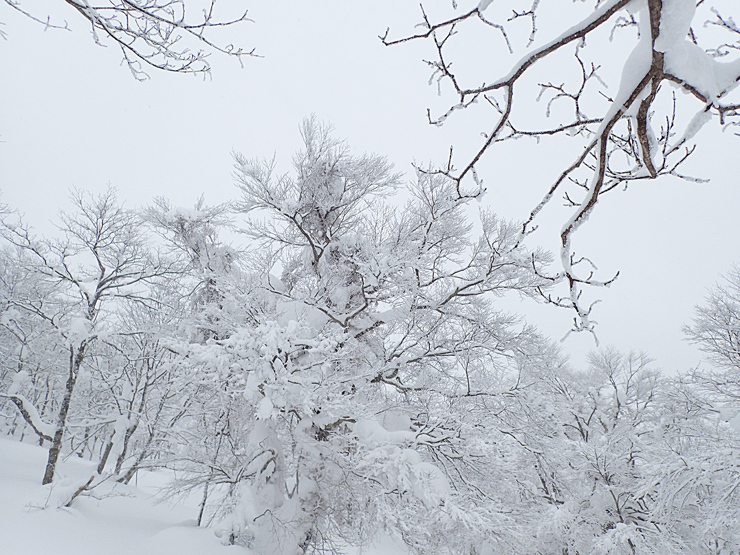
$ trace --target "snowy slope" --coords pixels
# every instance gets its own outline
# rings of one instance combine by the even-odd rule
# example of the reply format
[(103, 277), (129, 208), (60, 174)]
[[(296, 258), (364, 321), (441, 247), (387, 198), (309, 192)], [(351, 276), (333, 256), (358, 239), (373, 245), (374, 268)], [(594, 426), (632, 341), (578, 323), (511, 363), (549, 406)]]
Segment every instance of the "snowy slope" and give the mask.
[(1, 438), (0, 443), (0, 521), (0, 553), (18, 555), (85, 555), (89, 554), (126, 555), (244, 555), (244, 549), (222, 546), (211, 531), (194, 527), (194, 510), (155, 503), (151, 495), (133, 487), (120, 488), (117, 493), (98, 500), (88, 497), (78, 498), (69, 509), (39, 508), (58, 495), (65, 482), (64, 478), (77, 479), (92, 474), (93, 466), (82, 461), (69, 461), (63, 464), (60, 474), (63, 478), (54, 490), (40, 485), (47, 451), (41, 448)]
[[(247, 555), (247, 550), (236, 546), (222, 546), (212, 530), (196, 527), (194, 518), (198, 511), (193, 507), (158, 502), (154, 497), (153, 488), (117, 487), (116, 491), (100, 498), (78, 497), (69, 508), (55, 509), (53, 501), (61, 496), (65, 485), (85, 479), (95, 471), (89, 462), (76, 459), (63, 462), (54, 489), (40, 485), (48, 450), (0, 437), (0, 555)], [(365, 551), (365, 555), (389, 555), (402, 554), (389, 541), (373, 549)], [(41, 509), (46, 504), (52, 508)]]

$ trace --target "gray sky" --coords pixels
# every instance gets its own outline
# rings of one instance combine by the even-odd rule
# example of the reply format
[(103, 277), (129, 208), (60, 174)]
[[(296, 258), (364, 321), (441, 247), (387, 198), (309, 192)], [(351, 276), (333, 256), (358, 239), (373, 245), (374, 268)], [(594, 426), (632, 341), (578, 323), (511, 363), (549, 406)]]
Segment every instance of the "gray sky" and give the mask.
[[(374, 151), (388, 156), (400, 170), (410, 174), (411, 162), (443, 161), (451, 143), (461, 152), (473, 148), (481, 130), (476, 122), (461, 118), (440, 129), (426, 124), (426, 107), (442, 109), (451, 98), (439, 98), (421, 58), (432, 56), (423, 43), (384, 48), (376, 37), (388, 26), (400, 35), (418, 20), (418, 2), (402, 0), (256, 0), (248, 4), (254, 22), (229, 31), (230, 39), (245, 47), (256, 46), (263, 59), (245, 59), (244, 70), (235, 61), (212, 56), (213, 79), (151, 73), (151, 81), (137, 83), (121, 62), (119, 50), (95, 46), (80, 16), (60, 3), (54, 16), (67, 20), (74, 31), (46, 30), (0, 3), (0, 20), (9, 39), (0, 43), (0, 184), (3, 202), (21, 210), (40, 230), (65, 205), (70, 186), (97, 192), (112, 184), (129, 206), (145, 205), (155, 196), (166, 196), (179, 206), (190, 206), (203, 193), (210, 204), (234, 198), (231, 151), (254, 157), (272, 157), (274, 153), (286, 169), (300, 141), (297, 127), (311, 112), (335, 125), (337, 137), (346, 138), (356, 151)], [(734, 169), (739, 140), (729, 131), (723, 135), (715, 125), (701, 130), (699, 152), (690, 163), (693, 174), (712, 179), (708, 185), (668, 180), (649, 181), (605, 196), (587, 225), (576, 236), (576, 250), (591, 257), (607, 276), (619, 270), (621, 276), (608, 290), (587, 292), (603, 301), (595, 310), (601, 344), (646, 351), (666, 370), (685, 370), (699, 362), (700, 354), (682, 341), (681, 329), (710, 286), (740, 258), (738, 205), (740, 200)], [(573, 153), (559, 144), (519, 143), (491, 152), (480, 169), (489, 191), (484, 201), (502, 217), (517, 220), (525, 217)], [(567, 332), (573, 317), (568, 311), (511, 299), (505, 303), (557, 340)], [(530, 242), (555, 251), (558, 230), (569, 213), (553, 207)], [(583, 334), (567, 339), (563, 346), (578, 363), (593, 345), (593, 338)]]

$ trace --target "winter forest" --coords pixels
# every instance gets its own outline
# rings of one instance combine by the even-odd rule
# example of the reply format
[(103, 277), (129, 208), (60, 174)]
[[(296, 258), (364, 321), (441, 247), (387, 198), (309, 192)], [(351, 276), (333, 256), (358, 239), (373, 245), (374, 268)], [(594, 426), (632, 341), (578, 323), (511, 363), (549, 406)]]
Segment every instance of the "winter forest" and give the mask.
[[(380, 6), (385, 27), (367, 30), (376, 58), (366, 70), (382, 83), (383, 62), (406, 55), (420, 68), (425, 95), (406, 111), (422, 121), (420, 134), (435, 134), (436, 146), (399, 161), (400, 143), (414, 142), (395, 118), (346, 93), (318, 58), (304, 68), (315, 75), (303, 93), (299, 77), (289, 92), (270, 90), (271, 58), (260, 46), (295, 6), (187, 0), (68, 0), (48, 9), (23, 0), (0, 1), (0, 48), (22, 40), (16, 28), (40, 29), (50, 45), (71, 37), (97, 57), (83, 62), (92, 81), (113, 74), (131, 102), (130, 129), (114, 118), (118, 99), (97, 110), (94, 89), (77, 88), (99, 130), (93, 141), (177, 141), (177, 123), (140, 127), (135, 112), (148, 113), (132, 91), (145, 91), (151, 103), (160, 83), (172, 104), (234, 71), (244, 75), (253, 94), (321, 97), (352, 112), (369, 112), (387, 149), (366, 149), (367, 125), (346, 137), (318, 109), (286, 124), (294, 136), (239, 129), (267, 150), (226, 147), (227, 163), (198, 159), (213, 178), (165, 195), (151, 181), (137, 194), (108, 161), (106, 183), (63, 186), (64, 204), (48, 207), (36, 167), (54, 166), (54, 179), (64, 182), (64, 168), (43, 155), (43, 138), (32, 144), (15, 139), (11, 117), (0, 118), (0, 492), (0, 553), (28, 553), (335, 555), (736, 555), (740, 554), (740, 265), (734, 202), (724, 201), (702, 218), (700, 196), (734, 189), (732, 154), (739, 149), (740, 10), (733, 0), (433, 0)], [(704, 251), (725, 269), (692, 290), (668, 296), (690, 316), (678, 322), (657, 304), (665, 286), (644, 261), (672, 248), (653, 238), (696, 228), (697, 240), (665, 275), (689, 275)], [(700, 362), (672, 367), (613, 333), (648, 321), (653, 328), (679, 328), (677, 343), (700, 354)], [(107, 535), (107, 548), (86, 548), (69, 530), (94, 536), (94, 528), (172, 510), (184, 515), (180, 523), (135, 525), (147, 541)], [(189, 163), (162, 150), (145, 160), (109, 147), (123, 169), (141, 166), (144, 176)], [(609, 307), (632, 295), (631, 282), (657, 298), (626, 322), (609, 318)], [(11, 169), (20, 149), (38, 157), (19, 182)], [(372, 7), (346, 4), (332, 12), (362, 22)], [(613, 263), (613, 241), (629, 244), (630, 260), (624, 269)], [(716, 221), (729, 221), (723, 238), (699, 235)], [(68, 126), (64, 132), (70, 152), (87, 143)], [(655, 227), (635, 241), (627, 228), (639, 227), (638, 216)], [(697, 208), (692, 220), (680, 216), (674, 196)], [(183, 140), (219, 143), (215, 133), (200, 138), (196, 128)], [(575, 340), (588, 344), (588, 354), (570, 357)], [(38, 212), (16, 206), (12, 200), (31, 197)], [(237, 109), (251, 114), (271, 109), (246, 102)], [(534, 311), (558, 323), (544, 332)], [(312, 40), (341, 52), (324, 33)], [(297, 38), (290, 51), (316, 47)], [(43, 104), (55, 96), (52, 88), (38, 92)], [(228, 130), (230, 111), (212, 128)], [(51, 548), (35, 543), (46, 529)]]

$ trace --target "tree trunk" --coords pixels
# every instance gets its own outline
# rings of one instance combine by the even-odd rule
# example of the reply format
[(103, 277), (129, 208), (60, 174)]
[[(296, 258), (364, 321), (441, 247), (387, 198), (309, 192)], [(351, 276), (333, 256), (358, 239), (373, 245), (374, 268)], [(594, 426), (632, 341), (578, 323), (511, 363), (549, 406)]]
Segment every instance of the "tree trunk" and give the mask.
[(146, 457), (149, 453), (149, 448), (153, 441), (155, 436), (153, 432), (151, 432), (149, 438), (143, 449), (139, 453), (134, 463), (126, 472), (123, 476), (119, 477), (117, 481), (120, 483), (128, 484), (140, 467), (141, 464)]
[(124, 437), (121, 451), (118, 456), (115, 467), (114, 474), (119, 475), (122, 469), (122, 466), (125, 460), (127, 453), (130, 439), (135, 432), (138, 426), (138, 420), (128, 426)]
[(209, 493), (209, 488), (211, 481), (210, 476), (204, 485), (202, 500), (199, 507), (199, 512), (196, 524), (199, 528), (201, 526), (208, 497)]
[[(128, 484), (140, 467), (145, 458), (150, 454), (151, 447), (157, 437), (157, 432), (156, 425), (158, 420), (159, 414), (156, 417), (154, 425), (149, 427), (149, 435), (145, 444), (138, 454), (135, 461), (123, 476), (119, 477), (117, 481), (120, 483)], [(121, 471), (117, 471), (118, 474)]]
[(97, 473), (102, 474), (113, 446), (113, 439), (115, 436), (115, 432), (111, 437), (111, 439), (106, 445), (97, 468)]
[(67, 416), (79, 369), (84, 359), (85, 345), (84, 341), (75, 355), (74, 347), (70, 347), (69, 375), (66, 384), (64, 397), (60, 408), (57, 426), (49, 454), (46, 468), (42, 483), (44, 485), (52, 483), (55, 472), (56, 466), (62, 445)]

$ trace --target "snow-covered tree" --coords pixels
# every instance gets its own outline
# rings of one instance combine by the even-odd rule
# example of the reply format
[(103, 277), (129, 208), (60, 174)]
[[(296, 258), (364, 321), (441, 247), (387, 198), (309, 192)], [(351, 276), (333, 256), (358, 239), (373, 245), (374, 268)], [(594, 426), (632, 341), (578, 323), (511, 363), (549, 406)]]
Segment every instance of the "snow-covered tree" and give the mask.
[[(158, 276), (168, 273), (167, 267), (155, 263), (146, 247), (143, 235), (134, 215), (119, 204), (112, 189), (96, 197), (77, 192), (73, 198), (75, 210), (61, 215), (60, 231), (61, 237), (52, 239), (37, 239), (25, 224), (10, 217), (3, 219), (2, 233), (5, 240), (22, 254), (23, 270), (37, 282), (44, 295), (22, 295), (9, 299), (9, 309), (28, 314), (53, 330), (56, 336), (54, 344), (66, 353), (66, 367), (63, 371), (65, 385), (55, 413), (48, 461), (43, 481), (45, 485), (53, 480), (56, 464), (62, 448), (75, 390), (86, 362), (93, 354), (96, 343), (115, 330), (107, 327), (116, 301), (149, 302), (145, 285)], [(18, 405), (24, 417), (38, 413), (36, 408)], [(6, 321), (11, 321), (6, 310)]]
[(145, 219), (156, 234), (164, 240), (162, 248), (172, 267), (177, 269), (178, 279), (171, 281), (173, 287), (180, 290), (182, 299), (192, 307), (188, 317), (198, 321), (193, 324), (194, 331), (202, 341), (225, 333), (219, 324), (228, 290), (237, 286), (236, 281), (241, 275), (237, 264), (240, 254), (237, 250), (226, 244), (219, 238), (222, 232), (230, 230), (232, 226), (228, 205), (207, 206), (202, 196), (192, 208), (174, 207), (168, 199), (158, 198), (145, 212)]
[(58, 405), (64, 386), (64, 374), (59, 370), (65, 366), (65, 350), (59, 344), (58, 335), (53, 325), (29, 311), (19, 309), (17, 303), (30, 301), (38, 304), (49, 301), (54, 291), (27, 268), (33, 263), (27, 254), (21, 250), (5, 246), (0, 253), (0, 301), (2, 305), (0, 316), (0, 399), (9, 412), (5, 415), (3, 432), (23, 440), (27, 433), (36, 434), (41, 445), (50, 440), (54, 433), (53, 425), (48, 423), (58, 409)]
[(685, 331), (688, 338), (707, 354), (712, 370), (697, 372), (696, 377), (710, 389), (716, 398), (729, 401), (740, 411), (740, 269), (736, 268), (727, 275), (723, 284), (716, 286), (709, 294), (704, 305), (696, 308), (693, 325), (685, 327)]
[(277, 173), (275, 163), (236, 157), (236, 174), (242, 197), (236, 209), (247, 216), (243, 229), (261, 247), (248, 259), (252, 287), (222, 291), (236, 299), (223, 307), (250, 307), (241, 313), (224, 309), (221, 322), (231, 322), (227, 332), (204, 342), (178, 343), (183, 370), (191, 376), (192, 387), (206, 391), (219, 410), (210, 441), (209, 456), (183, 457), (192, 484), (209, 485), (224, 496), (221, 506), (228, 514), (221, 524), (225, 540), (247, 544), (260, 554), (306, 553), (346, 543), (364, 544), (384, 528), (401, 536), (415, 551), (440, 553), (474, 549), (487, 543), (514, 546), (513, 534), (497, 535), (503, 522), (512, 523), (490, 501), (490, 496), (503, 500), (505, 489), (493, 487), (487, 466), (502, 455), (479, 418), (495, 405), (503, 409), (508, 392), (516, 387), (518, 369), (542, 356), (544, 343), (534, 331), (494, 306), (495, 297), (508, 293), (535, 295), (545, 285), (534, 269), (547, 260), (542, 253), (525, 252), (518, 243), (516, 228), (482, 212), (475, 227), (466, 221), (473, 212), (470, 201), (448, 177), (420, 170), (403, 206), (394, 199), (401, 182), (384, 158), (374, 155), (355, 156), (320, 123), (309, 119), (302, 128), (305, 149), (294, 157), (294, 175)]
[[(568, 294), (546, 297), (550, 302), (576, 310), (576, 330), (592, 330), (591, 304), (581, 296), (583, 285), (607, 285), (616, 276), (599, 276), (589, 259), (576, 255), (573, 240), (604, 194), (633, 182), (667, 176), (686, 178), (679, 167), (695, 149), (694, 136), (709, 121), (735, 126), (740, 106), (735, 90), (740, 74), (740, 30), (736, 23), (739, 8), (730, 0), (599, 0), (591, 2), (541, 2), (537, 0), (453, 0), (451, 14), (438, 4), (424, 3), (418, 32), (401, 38), (383, 37), (385, 45), (424, 40), (432, 47), (428, 64), (439, 90), (450, 97), (449, 110), (439, 115), (430, 115), (430, 124), (443, 125), (448, 118), (462, 117), (461, 112), (474, 112), (483, 129), (481, 144), (457, 164), (450, 163), (440, 171), (460, 187), (467, 183), (474, 195), (482, 189), (481, 178), (496, 179), (487, 172), (478, 176), (482, 160), (503, 142), (527, 138), (539, 141), (567, 141), (573, 145), (572, 161), (552, 169), (552, 181), (542, 185), (542, 200), (534, 206), (519, 232), (525, 236), (536, 227), (538, 215), (560, 195), (572, 211), (560, 230), (560, 260), (563, 270), (552, 278), (567, 285)], [(516, 174), (517, 158), (509, 175)]]
[(160, 249), (178, 274), (168, 283), (182, 309), (174, 329), (170, 329), (168, 349), (181, 354), (172, 361), (172, 376), (178, 396), (168, 404), (179, 407), (171, 416), (175, 421), (163, 435), (160, 452), (166, 451), (165, 461), (178, 471), (178, 476), (170, 490), (175, 496), (202, 487), (202, 495), (197, 522), (206, 524), (228, 512), (228, 507), (217, 507), (224, 500), (218, 495), (229, 481), (227, 470), (235, 451), (241, 449), (244, 424), (240, 419), (239, 399), (234, 397), (232, 384), (227, 375), (222, 381), (212, 376), (205, 380), (192, 372), (195, 358), (187, 353), (214, 340), (224, 340), (232, 334), (236, 326), (255, 321), (251, 313), (260, 304), (248, 293), (254, 289), (249, 273), (245, 272), (240, 251), (222, 242), (220, 234), (233, 228), (228, 205), (207, 206), (201, 196), (193, 208), (174, 207), (170, 201), (159, 197), (145, 212), (145, 219), (164, 242)]
[[(115, 313), (116, 336), (107, 338), (94, 360), (90, 360), (91, 394), (95, 392), (100, 400), (90, 408), (87, 417), (92, 421), (108, 421), (104, 428), (107, 433), (98, 461), (97, 474), (114, 477), (119, 481), (128, 483), (139, 469), (166, 464), (169, 459), (170, 430), (182, 407), (183, 393), (176, 382), (172, 352), (164, 340), (171, 337), (181, 325), (186, 315), (186, 308), (169, 286), (150, 288), (151, 303), (129, 302), (121, 303)], [(155, 455), (160, 462), (152, 462)]]
[(612, 348), (592, 355), (587, 372), (574, 372), (562, 367), (528, 376), (522, 383), (522, 409), (516, 413), (511, 432), (522, 445), (517, 467), (518, 481), (532, 489), (525, 524), (531, 552), (558, 554), (593, 553), (632, 554), (703, 554), (734, 553), (738, 548), (737, 524), (740, 514), (737, 505), (739, 435), (717, 417), (697, 388), (659, 374), (645, 355), (623, 355)]

